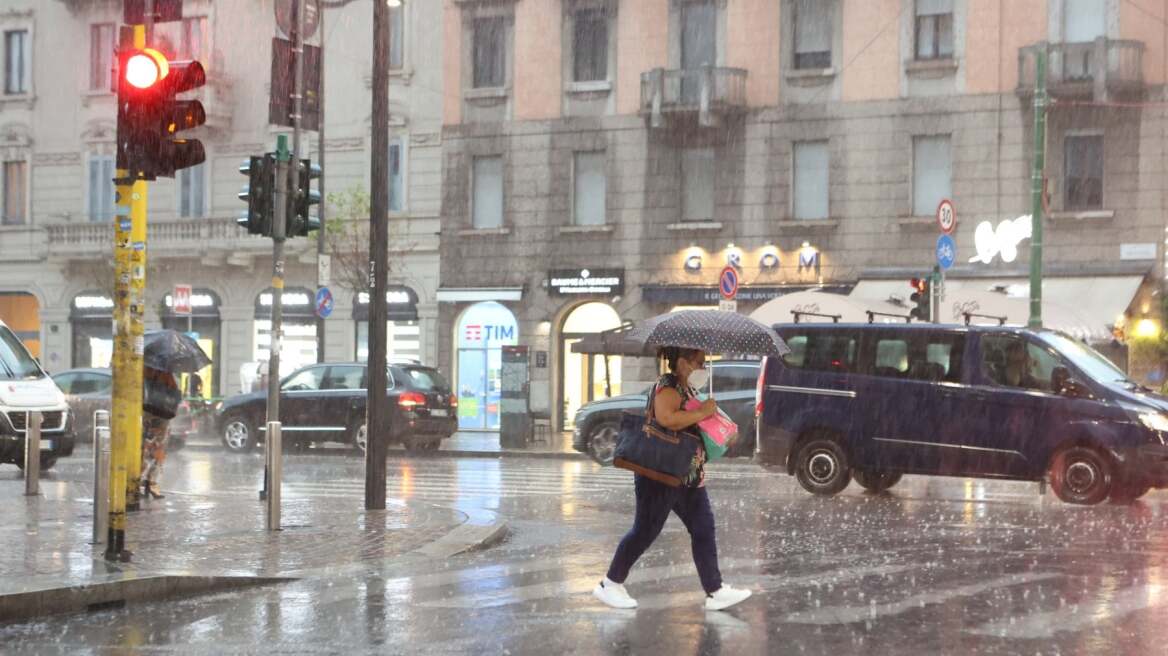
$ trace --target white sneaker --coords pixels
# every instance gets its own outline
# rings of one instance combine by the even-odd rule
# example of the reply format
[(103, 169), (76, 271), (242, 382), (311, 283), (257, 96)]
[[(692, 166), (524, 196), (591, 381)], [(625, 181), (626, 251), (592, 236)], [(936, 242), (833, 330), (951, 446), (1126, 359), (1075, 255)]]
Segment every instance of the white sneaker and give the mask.
[(750, 590), (734, 588), (728, 585), (724, 585), (712, 595), (707, 595), (705, 606), (706, 610), (713, 610), (717, 611), (729, 608), (749, 598), (753, 594)]
[(606, 577), (597, 586), (593, 591), (593, 596), (602, 602), (614, 608), (621, 609), (632, 609), (637, 607), (637, 602), (628, 593), (623, 585), (613, 582)]

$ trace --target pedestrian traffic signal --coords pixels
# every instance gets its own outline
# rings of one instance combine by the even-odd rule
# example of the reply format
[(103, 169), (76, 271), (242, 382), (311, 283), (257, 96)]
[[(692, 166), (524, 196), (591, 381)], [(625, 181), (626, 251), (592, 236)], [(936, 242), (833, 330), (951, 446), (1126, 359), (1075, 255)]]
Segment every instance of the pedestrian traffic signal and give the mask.
[(119, 51), (118, 105), (117, 120), (117, 167), (129, 171), (132, 179), (153, 180), (159, 177), (173, 177), (175, 171), (202, 163), (205, 159), (204, 148), (199, 140), (176, 138), (177, 133), (200, 126), (205, 122), (205, 110), (198, 100), (176, 100), (178, 94), (201, 87), (206, 81), (204, 69), (198, 61), (170, 61), (159, 51), (149, 48)]
[(912, 317), (922, 321), (931, 321), (931, 278), (929, 277), (911, 279), (910, 284), (915, 290), (910, 296), (910, 300), (917, 305), (909, 312)]
[(289, 195), (289, 208), (287, 214), (286, 237), (306, 236), (311, 232), (321, 229), (319, 218), (310, 216), (311, 206), (321, 203), (321, 197), (319, 192), (311, 188), (312, 180), (319, 178), (322, 174), (319, 166), (313, 165), (310, 159), (301, 159), (298, 164), (296, 175), (296, 187), (293, 193)]
[(253, 156), (239, 167), (240, 173), (248, 177), (248, 184), (238, 194), (239, 199), (248, 204), (247, 212), (236, 221), (239, 225), (246, 228), (250, 234), (268, 236), (272, 235), (273, 207), (273, 200), (275, 185), (276, 162), (274, 154), (269, 153), (262, 156)]

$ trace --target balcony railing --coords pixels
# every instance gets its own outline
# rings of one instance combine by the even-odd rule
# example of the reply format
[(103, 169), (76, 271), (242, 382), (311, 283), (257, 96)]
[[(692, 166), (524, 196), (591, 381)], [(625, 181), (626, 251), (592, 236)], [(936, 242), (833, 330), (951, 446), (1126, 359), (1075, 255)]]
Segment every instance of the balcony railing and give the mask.
[(652, 125), (659, 128), (662, 124), (662, 115), (672, 113), (697, 113), (700, 126), (715, 126), (722, 116), (746, 109), (746, 77), (748, 72), (744, 69), (706, 66), (694, 69), (670, 70), (658, 68), (641, 74), (641, 112), (650, 116)]
[[(250, 235), (231, 218), (204, 218), (149, 222), (147, 237), (148, 257), (201, 257), (215, 253), (227, 253), (238, 255), (263, 254), (271, 249), (271, 241)], [(50, 224), (45, 227), (48, 239), (48, 256), (58, 258), (88, 258), (113, 252), (113, 225), (107, 222), (94, 223), (78, 223)]]
[(1113, 96), (1127, 97), (1140, 95), (1144, 89), (1142, 61), (1145, 47), (1144, 42), (1128, 40), (1114, 40), (1101, 37), (1093, 42), (1077, 43), (1041, 43), (1022, 48), (1019, 57), (1019, 95), (1033, 94), (1036, 83), (1036, 65), (1038, 53), (1045, 51), (1047, 56), (1047, 87), (1050, 94), (1056, 97), (1106, 99)]

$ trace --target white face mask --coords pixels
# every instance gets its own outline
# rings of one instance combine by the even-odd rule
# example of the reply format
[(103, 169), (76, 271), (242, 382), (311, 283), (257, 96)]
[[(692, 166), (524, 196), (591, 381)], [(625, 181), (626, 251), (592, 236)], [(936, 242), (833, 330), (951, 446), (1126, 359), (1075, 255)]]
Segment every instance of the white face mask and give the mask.
[(700, 390), (705, 388), (709, 380), (709, 369), (699, 369), (692, 371), (688, 378), (688, 383), (693, 387)]

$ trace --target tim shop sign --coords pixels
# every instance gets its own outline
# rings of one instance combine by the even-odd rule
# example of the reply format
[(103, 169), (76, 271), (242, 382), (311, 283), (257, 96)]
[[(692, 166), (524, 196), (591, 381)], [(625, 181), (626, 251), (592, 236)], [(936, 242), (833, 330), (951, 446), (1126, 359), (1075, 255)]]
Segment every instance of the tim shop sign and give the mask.
[(624, 269), (580, 269), (576, 270), (550, 270), (548, 281), (549, 290), (552, 295), (565, 296), (591, 295), (610, 296), (623, 294), (624, 286)]

